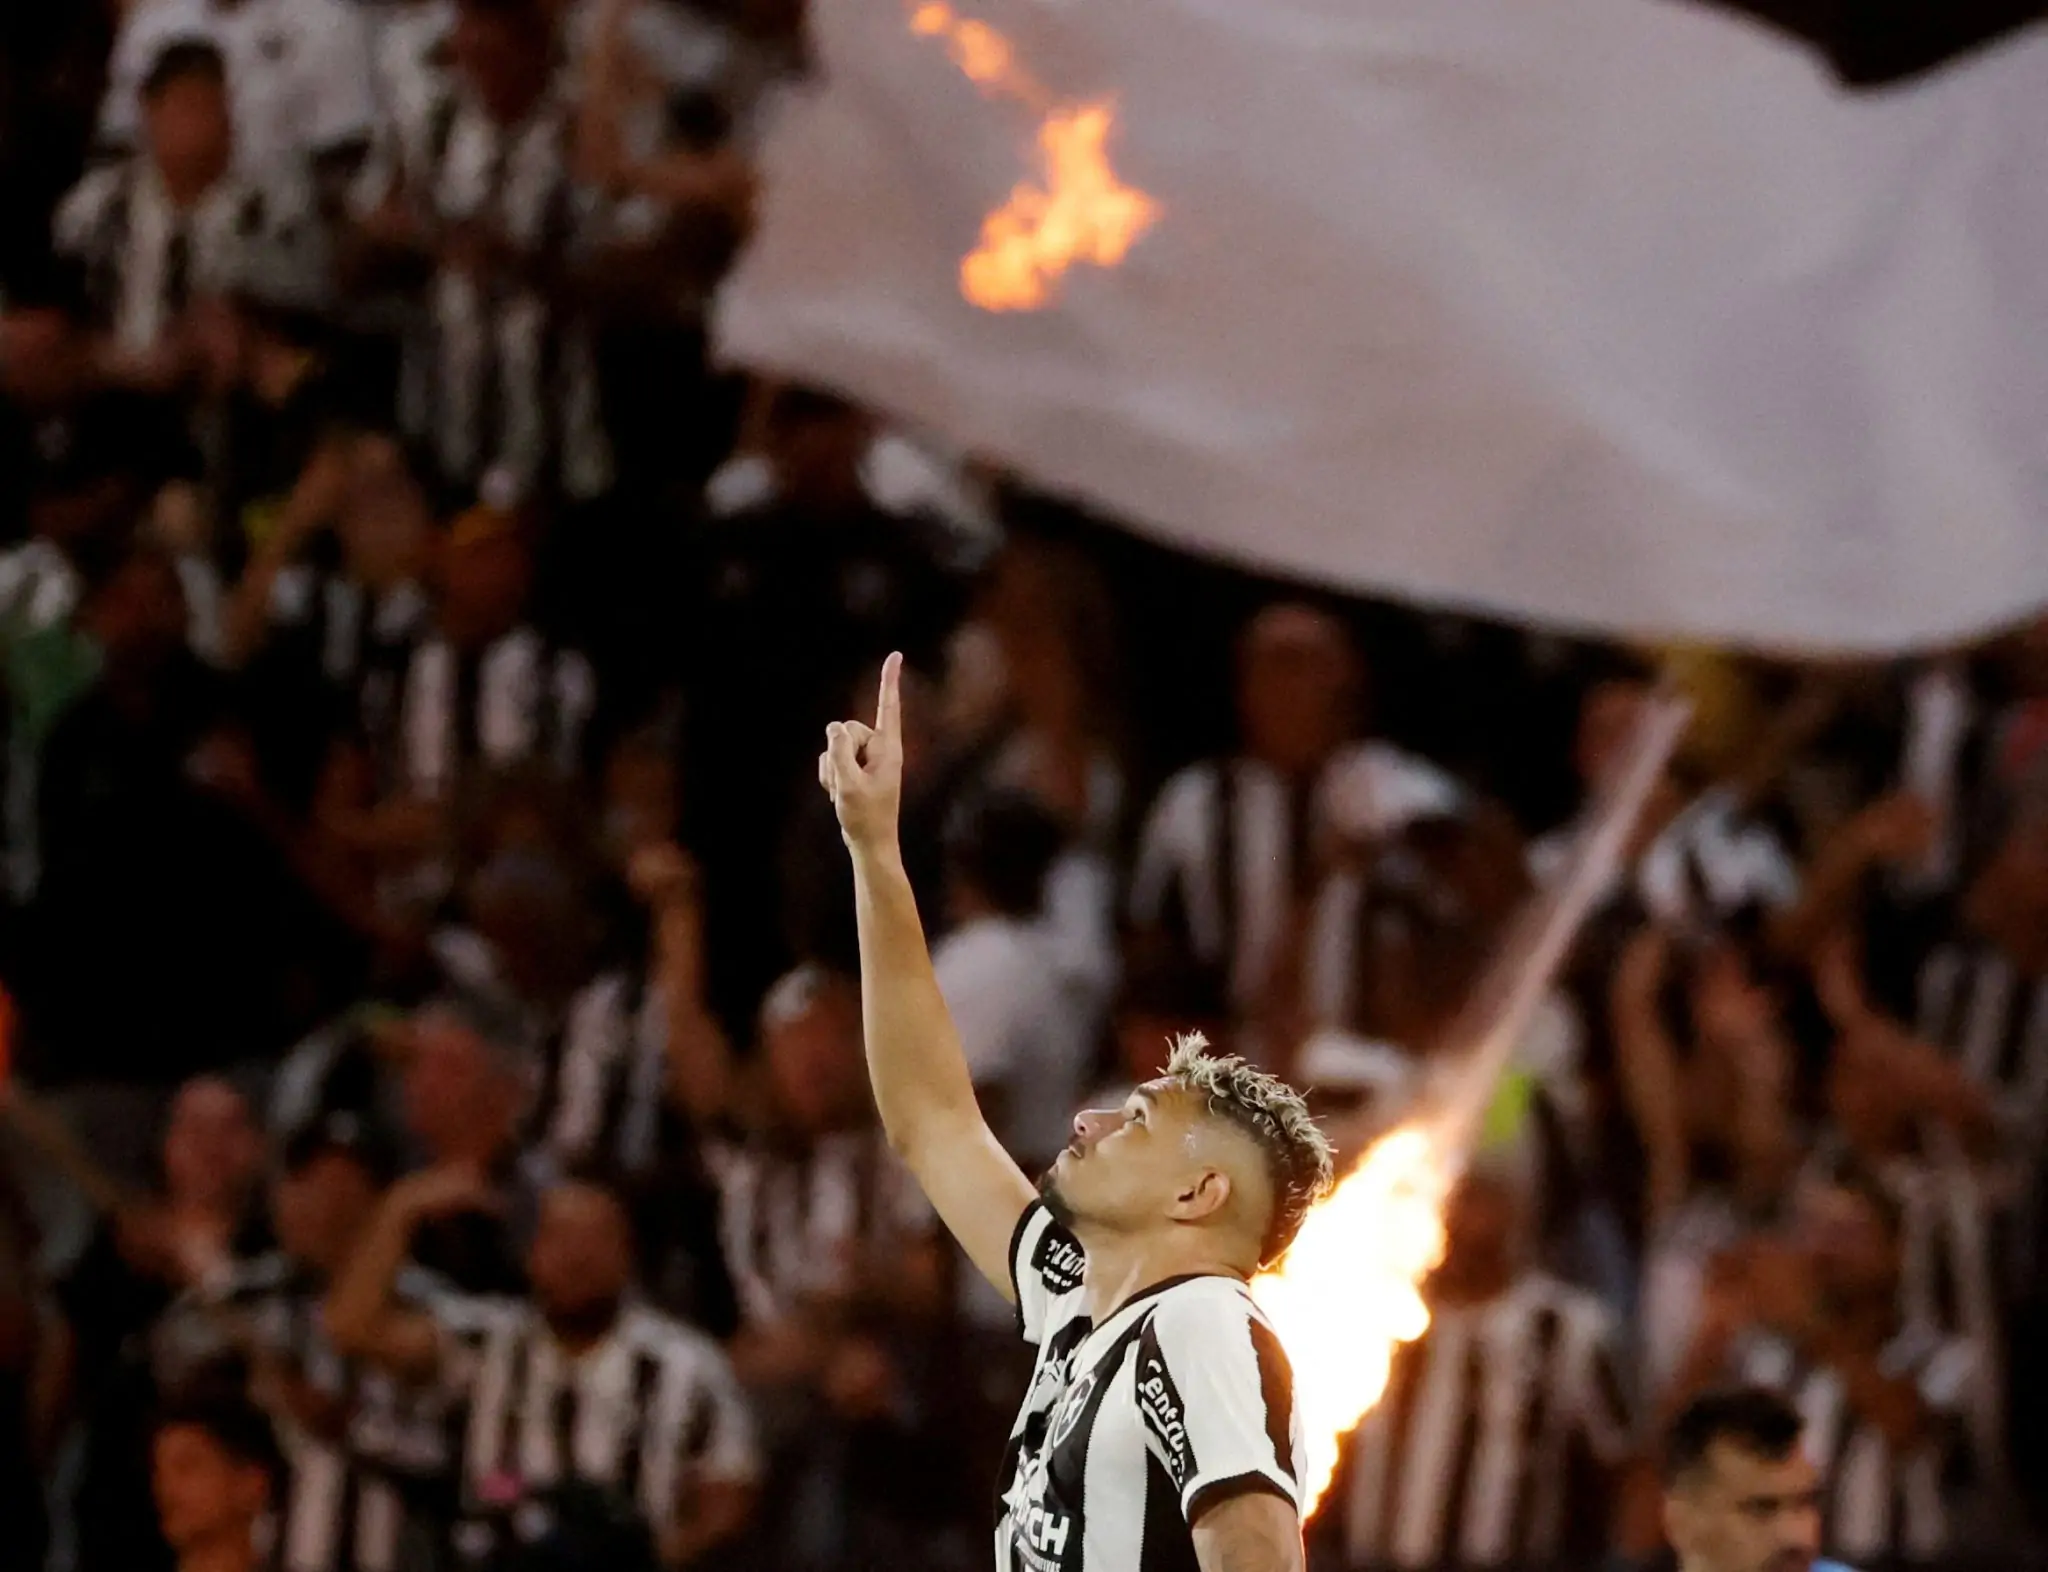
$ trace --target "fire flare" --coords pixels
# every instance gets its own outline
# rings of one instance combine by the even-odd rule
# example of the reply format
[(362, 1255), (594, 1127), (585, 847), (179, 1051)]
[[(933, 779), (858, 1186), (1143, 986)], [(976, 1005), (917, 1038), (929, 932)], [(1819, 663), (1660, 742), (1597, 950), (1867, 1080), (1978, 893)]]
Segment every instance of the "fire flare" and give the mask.
[(1642, 818), (1689, 719), (1689, 705), (1668, 695), (1649, 702), (1634, 729), (1615, 778), (1587, 817), (1565, 868), (1519, 917), (1478, 984), (1412, 1120), (1379, 1140), (1335, 1190), (1310, 1213), (1286, 1258), (1252, 1285), (1297, 1373), (1295, 1392), (1308, 1447), (1304, 1516), (1313, 1512), (1328, 1488), (1343, 1439), (1381, 1398), (1399, 1345), (1421, 1337), (1430, 1322), (1420, 1289), (1446, 1247), (1443, 1211), (1454, 1183), (1486, 1131), (1527, 1024), (1590, 913), (1623, 867), (1629, 838)]
[(1037, 176), (1016, 185), (1005, 202), (985, 219), (977, 248), (961, 262), (960, 285), (964, 298), (988, 311), (1033, 310), (1047, 303), (1058, 280), (1078, 261), (1105, 268), (1117, 266), (1158, 217), (1160, 205), (1146, 193), (1121, 182), (1108, 160), (1107, 143), (1116, 121), (1111, 102), (1062, 103), (1039, 85), (1021, 65), (1009, 40), (988, 24), (959, 16), (945, 0), (925, 0), (911, 11), (910, 29), (919, 36), (943, 39), (953, 63), (988, 95), (1017, 101), (1039, 116)]
[(1308, 1445), (1303, 1517), (1314, 1513), (1333, 1476), (1342, 1442), (1381, 1398), (1398, 1346), (1421, 1337), (1430, 1320), (1419, 1288), (1444, 1251), (1443, 1207), (1457, 1171), (1453, 1155), (1439, 1132), (1420, 1122), (1397, 1129), (1380, 1139), (1306, 1220), (1292, 1248), (1276, 1267), (1254, 1279), (1253, 1296), (1270, 1319), (1297, 1375), (1295, 1393)]

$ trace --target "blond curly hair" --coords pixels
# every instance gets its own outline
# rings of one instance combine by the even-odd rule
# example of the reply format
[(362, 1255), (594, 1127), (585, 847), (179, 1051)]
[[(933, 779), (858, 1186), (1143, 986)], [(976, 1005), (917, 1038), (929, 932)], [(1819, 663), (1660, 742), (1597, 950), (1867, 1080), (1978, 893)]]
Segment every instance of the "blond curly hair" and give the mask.
[(1201, 1033), (1177, 1036), (1164, 1072), (1167, 1080), (1200, 1097), (1209, 1113), (1225, 1120), (1249, 1136), (1263, 1152), (1274, 1191), (1273, 1214), (1260, 1248), (1261, 1265), (1276, 1261), (1292, 1243), (1309, 1209), (1331, 1189), (1334, 1168), (1332, 1143), (1314, 1121), (1300, 1092), (1281, 1079), (1258, 1069), (1239, 1056), (1214, 1054)]

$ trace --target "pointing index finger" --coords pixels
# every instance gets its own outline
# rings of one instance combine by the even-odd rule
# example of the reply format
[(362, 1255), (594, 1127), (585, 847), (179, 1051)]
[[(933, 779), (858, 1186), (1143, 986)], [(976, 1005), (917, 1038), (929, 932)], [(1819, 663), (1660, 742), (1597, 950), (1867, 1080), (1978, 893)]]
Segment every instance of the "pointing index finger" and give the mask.
[(901, 677), (903, 658), (900, 653), (891, 653), (883, 663), (876, 717), (876, 733), (892, 741), (900, 739), (901, 717)]

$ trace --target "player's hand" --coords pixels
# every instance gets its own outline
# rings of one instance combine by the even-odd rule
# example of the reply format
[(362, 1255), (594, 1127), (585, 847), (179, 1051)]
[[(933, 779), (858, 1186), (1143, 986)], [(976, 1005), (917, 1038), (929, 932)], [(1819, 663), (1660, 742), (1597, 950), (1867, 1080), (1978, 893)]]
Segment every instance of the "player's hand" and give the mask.
[(901, 710), (901, 654), (891, 654), (883, 665), (875, 723), (872, 727), (853, 721), (834, 723), (827, 728), (826, 747), (819, 761), (819, 782), (832, 799), (846, 845), (857, 854), (894, 849), (897, 837), (904, 759)]

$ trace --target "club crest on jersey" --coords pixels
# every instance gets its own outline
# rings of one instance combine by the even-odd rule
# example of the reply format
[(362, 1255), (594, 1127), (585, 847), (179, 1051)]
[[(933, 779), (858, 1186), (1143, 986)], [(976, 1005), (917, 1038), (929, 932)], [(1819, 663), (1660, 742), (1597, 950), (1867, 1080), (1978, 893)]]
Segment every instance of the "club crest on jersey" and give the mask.
[(1152, 1353), (1144, 1358), (1139, 1370), (1137, 1392), (1142, 1412), (1148, 1427), (1161, 1444), (1165, 1464), (1178, 1490), (1184, 1491), (1195, 1470), (1195, 1462), (1186, 1427), (1185, 1412), (1180, 1396), (1161, 1358)]
[(1090, 1370), (1066, 1395), (1056, 1413), (1050, 1434), (1050, 1444), (1055, 1447), (1061, 1445), (1072, 1433), (1086, 1411), (1097, 1380), (1096, 1372)]
[(1050, 1293), (1058, 1297), (1081, 1287), (1086, 1257), (1080, 1246), (1064, 1228), (1054, 1225), (1047, 1228), (1034, 1251), (1033, 1265)]

